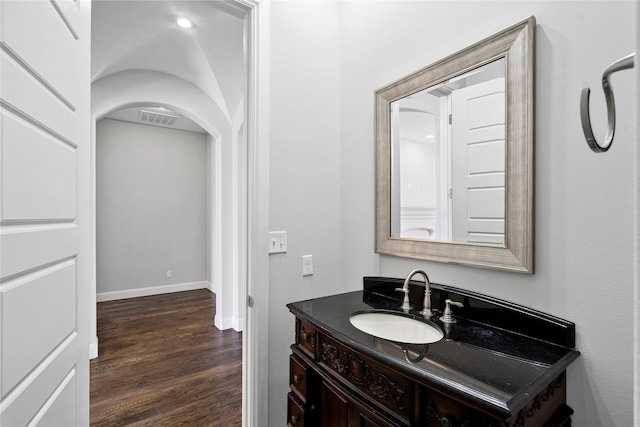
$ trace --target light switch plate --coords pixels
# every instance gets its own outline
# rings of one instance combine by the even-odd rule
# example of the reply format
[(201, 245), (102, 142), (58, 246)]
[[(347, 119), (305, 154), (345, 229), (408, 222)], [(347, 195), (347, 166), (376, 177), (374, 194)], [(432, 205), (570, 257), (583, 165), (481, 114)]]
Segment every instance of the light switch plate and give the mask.
[(269, 254), (276, 253), (283, 253), (287, 252), (287, 231), (276, 231), (274, 232), (269, 232), (268, 245), (269, 243)]

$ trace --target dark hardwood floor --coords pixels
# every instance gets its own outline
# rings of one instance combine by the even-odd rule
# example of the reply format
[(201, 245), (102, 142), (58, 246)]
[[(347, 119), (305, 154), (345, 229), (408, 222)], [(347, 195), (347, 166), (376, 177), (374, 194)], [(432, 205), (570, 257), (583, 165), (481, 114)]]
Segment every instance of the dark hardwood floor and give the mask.
[(242, 358), (242, 334), (231, 330), (219, 331), (212, 325), (215, 312), (215, 295), (207, 290), (196, 290), (183, 292), (99, 303), (97, 311), (99, 346), (99, 357), (91, 361), (91, 427), (110, 426), (241, 426), (242, 384), (241, 376)]

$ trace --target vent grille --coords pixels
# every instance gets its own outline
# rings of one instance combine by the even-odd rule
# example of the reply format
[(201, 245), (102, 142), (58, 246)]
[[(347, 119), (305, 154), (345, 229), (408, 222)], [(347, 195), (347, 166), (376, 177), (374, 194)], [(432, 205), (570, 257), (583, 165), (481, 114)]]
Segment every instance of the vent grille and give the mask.
[(176, 120), (180, 118), (180, 116), (178, 116), (162, 113), (151, 111), (141, 109), (139, 115), (138, 120), (142, 122), (157, 124), (168, 126), (172, 126)]

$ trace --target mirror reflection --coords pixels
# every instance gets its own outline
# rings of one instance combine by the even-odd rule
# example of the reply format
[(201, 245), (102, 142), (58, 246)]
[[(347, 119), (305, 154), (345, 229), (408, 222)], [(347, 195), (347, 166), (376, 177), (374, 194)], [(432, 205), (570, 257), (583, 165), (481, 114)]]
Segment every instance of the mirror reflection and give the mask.
[(439, 240), (505, 246), (505, 59), (501, 58), (492, 62), (390, 103), (391, 181), (391, 237), (416, 240)]

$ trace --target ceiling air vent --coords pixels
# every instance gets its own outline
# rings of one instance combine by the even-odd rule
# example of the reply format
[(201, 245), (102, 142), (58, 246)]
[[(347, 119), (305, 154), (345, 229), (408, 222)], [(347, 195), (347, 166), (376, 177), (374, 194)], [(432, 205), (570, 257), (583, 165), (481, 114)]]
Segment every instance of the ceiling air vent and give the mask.
[(141, 109), (139, 114), (138, 121), (154, 124), (169, 126), (174, 125), (172, 124), (181, 117), (173, 115), (168, 114), (145, 110)]

